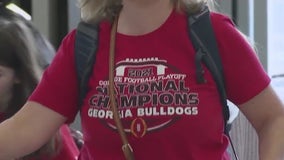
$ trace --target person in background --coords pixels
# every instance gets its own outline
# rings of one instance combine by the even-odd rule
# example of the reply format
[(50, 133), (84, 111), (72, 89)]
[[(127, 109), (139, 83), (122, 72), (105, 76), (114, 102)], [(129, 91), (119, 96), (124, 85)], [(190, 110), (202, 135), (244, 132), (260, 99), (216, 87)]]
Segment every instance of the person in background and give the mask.
[[(5, 120), (13, 116), (16, 112), (20, 110), (40, 80), (43, 70), (48, 66), (54, 55), (55, 51), (51, 44), (43, 37), (31, 23), (15, 13), (7, 9), (3, 6), (1, 6), (0, 11), (0, 123)], [(59, 130), (53, 135), (47, 143), (34, 152), (27, 155), (25, 155), (14, 157), (20, 160), (74, 160), (78, 158), (79, 151), (74, 141), (69, 128), (67, 124), (63, 124)], [(33, 135), (41, 134), (34, 131)], [(16, 132), (20, 131), (20, 127), (14, 131)], [(32, 119), (34, 115), (30, 115)], [(29, 140), (33, 142), (33, 139)]]
[[(205, 68), (204, 76), (207, 81), (203, 84), (196, 83), (195, 52), (188, 36), (187, 15), (197, 12), (205, 5), (213, 4), (211, 0), (80, 0), (82, 20), (88, 23), (99, 23), (99, 42), (92, 74), (88, 84), (89, 90), (80, 109), (78, 108), (79, 90), (75, 66), (74, 49), (76, 30), (71, 31), (63, 40), (54, 59), (46, 70), (39, 84), (21, 110), (0, 125), (0, 159), (11, 158), (29, 153), (38, 148), (48, 140), (63, 123), (73, 122), (76, 115), (80, 111), (84, 143), (79, 156), (79, 160), (92, 160), (96, 159), (113, 160), (133, 159), (140, 160), (230, 160), (226, 153), (229, 142), (228, 137), (224, 133), (224, 123), (218, 90), (209, 71)], [(236, 104), (255, 129), (259, 138), (259, 156), (261, 160), (279, 160), (284, 159), (284, 107), (272, 88), (270, 84), (270, 80), (260, 63), (253, 49), (227, 16), (213, 11), (210, 14), (224, 70), (224, 77), (226, 84), (226, 91), (229, 100)], [(129, 143), (122, 143), (118, 131), (119, 126), (114, 119), (116, 103), (120, 114), (120, 119), (124, 129), (121, 133), (125, 133)], [(18, 128), (22, 132), (15, 132)], [(182, 102), (181, 97), (187, 100)]]

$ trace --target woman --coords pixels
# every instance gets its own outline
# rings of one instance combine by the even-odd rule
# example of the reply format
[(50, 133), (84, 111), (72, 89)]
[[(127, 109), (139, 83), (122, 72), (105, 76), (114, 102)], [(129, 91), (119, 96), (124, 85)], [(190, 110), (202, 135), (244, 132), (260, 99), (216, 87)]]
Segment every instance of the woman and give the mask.
[[(120, 160), (125, 159), (123, 152), (128, 159), (149, 160), (159, 159), (168, 160), (179, 159), (177, 160), (230, 160), (226, 155), (226, 149), (228, 145), (228, 138), (223, 132), (224, 123), (217, 88), (211, 75), (205, 70), (204, 76), (208, 82), (202, 85), (197, 84), (195, 78), (194, 51), (187, 34), (187, 18), (186, 13), (193, 13), (199, 10), (206, 0), (81, 0), (82, 19), (87, 22), (92, 23), (100, 22), (99, 31), (99, 43), (92, 75), (88, 83), (89, 89), (80, 111), (85, 142), (80, 154), (80, 160), (105, 159), (110, 160)], [(284, 132), (284, 114), (283, 105), (275, 94), (270, 85), (270, 80), (261, 66), (252, 48), (226, 16), (212, 12), (211, 16), (224, 69), (224, 73), (228, 98), (237, 105), (255, 128), (259, 136), (260, 160), (276, 160), (283, 159), (284, 143), (282, 136)], [(74, 50), (74, 40), (76, 32), (75, 29), (65, 37), (52, 63), (45, 72), (41, 82), (21, 111), (16, 114), (13, 118), (6, 121), (0, 126), (0, 157), (7, 158), (30, 152), (44, 143), (58, 128), (63, 122), (72, 122), (78, 111), (78, 87), (75, 69)], [(119, 130), (120, 134), (126, 133), (127, 141), (123, 135), (123, 151), (121, 151), (121, 142), (117, 129), (115, 109), (116, 101), (124, 131)], [(30, 133), (24, 136), (13, 132), (13, 128), (20, 126), (26, 132), (40, 132), (31, 143), (27, 140), (33, 137)], [(13, 146), (15, 136), (19, 139), (22, 145), (10, 150), (3, 146)], [(38, 121), (43, 121), (46, 131), (41, 133), (42, 128)], [(187, 102), (176, 100), (183, 95), (187, 98)], [(114, 60), (109, 67), (108, 60)], [(36, 116), (29, 118), (31, 114)]]
[[(54, 50), (47, 40), (27, 21), (21, 17), (6, 9), (1, 7), (0, 12), (0, 91), (0, 122), (13, 116), (23, 105), (38, 83), (43, 70), (50, 62), (55, 52)], [(43, 160), (47, 159), (60, 160), (65, 159), (74, 160), (78, 155), (78, 148), (72, 146), (76, 146), (73, 140), (69, 129), (67, 125), (62, 125), (61, 129), (42, 147), (36, 151), (28, 155), (23, 155), (16, 159), (35, 160), (33, 159)], [(34, 132), (33, 134), (38, 134)]]

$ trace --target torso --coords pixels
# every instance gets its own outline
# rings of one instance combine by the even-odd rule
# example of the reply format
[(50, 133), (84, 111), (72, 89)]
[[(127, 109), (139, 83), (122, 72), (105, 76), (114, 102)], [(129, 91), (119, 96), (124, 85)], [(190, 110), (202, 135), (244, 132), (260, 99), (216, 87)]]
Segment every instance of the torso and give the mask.
[[(227, 144), (227, 140), (223, 134), (223, 126), (221, 106), (219, 102), (217, 89), (208, 71), (205, 76), (209, 82), (203, 85), (197, 85), (194, 64), (194, 57), (195, 53), (191, 45), (187, 34), (186, 17), (175, 13), (171, 15), (165, 23), (158, 29), (145, 35), (137, 36), (129, 36), (121, 34), (117, 35), (115, 62), (115, 80), (116, 84), (118, 105), (124, 126), (135, 153), (139, 159), (187, 159), (191, 156), (194, 160), (197, 154), (199, 159), (207, 159), (198, 154), (204, 151), (209, 153), (210, 157), (217, 157), (221, 158), (224, 150)], [(91, 90), (88, 94), (81, 114), (82, 116), (83, 126), (85, 133), (86, 145), (93, 149), (86, 152), (105, 159), (123, 159), (121, 149), (121, 142), (115, 129), (115, 125), (112, 119), (112, 114), (109, 107), (107, 90), (108, 78), (108, 45), (100, 43), (93, 74), (90, 83)], [(102, 24), (102, 29), (100, 33), (100, 42), (109, 42), (109, 30), (110, 26), (107, 24)], [(217, 150), (213, 154), (212, 150)], [(156, 146), (154, 149), (150, 146)]]

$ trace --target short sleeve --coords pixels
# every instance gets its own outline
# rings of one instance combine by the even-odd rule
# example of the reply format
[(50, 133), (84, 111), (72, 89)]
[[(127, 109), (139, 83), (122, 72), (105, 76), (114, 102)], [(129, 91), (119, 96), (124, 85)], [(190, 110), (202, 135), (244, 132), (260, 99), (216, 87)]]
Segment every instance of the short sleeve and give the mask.
[(32, 94), (29, 98), (29, 101), (34, 101), (39, 103), (59, 113), (67, 118), (67, 122), (72, 122), (74, 119), (78, 111), (78, 82), (75, 70), (74, 47), (75, 34), (75, 30), (67, 35), (63, 40), (52, 62), (45, 71), (42, 77), (40, 82)]
[(267, 87), (270, 82), (270, 79), (263, 67), (261, 63), (253, 46), (249, 42), (243, 33), (240, 32), (229, 18), (221, 14), (216, 13), (212, 13), (211, 16), (213, 25), (216, 35), (218, 46), (220, 52), (221, 58), (223, 64), (224, 76), (227, 94), (229, 100), (236, 104), (241, 104), (246, 102), (258, 94)]

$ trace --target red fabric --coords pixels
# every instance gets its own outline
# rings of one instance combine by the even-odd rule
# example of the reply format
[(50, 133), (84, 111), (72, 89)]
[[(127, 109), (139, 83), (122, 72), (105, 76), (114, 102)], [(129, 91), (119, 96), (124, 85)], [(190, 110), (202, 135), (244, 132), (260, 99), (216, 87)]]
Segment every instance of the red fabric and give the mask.
[(6, 118), (6, 117), (5, 113), (1, 112), (0, 113), (0, 123), (4, 121)]
[(61, 148), (58, 154), (58, 155), (55, 156), (51, 158), (52, 157), (41, 156), (40, 158), (36, 157), (37, 158), (32, 158), (29, 160), (39, 160), (37, 159), (44, 160), (77, 160), (79, 155), (79, 150), (76, 145), (71, 134), (70, 129), (68, 126), (69, 125), (63, 124), (65, 125), (62, 125), (59, 132), (60, 132), (61, 138)]
[[(115, 76), (117, 99), (124, 127), (128, 132), (128, 138), (134, 150), (136, 160), (154, 160), (158, 159), (169, 160), (222, 160), (229, 160), (228, 156), (224, 154), (228, 145), (228, 139), (223, 133), (224, 124), (222, 110), (216, 85), (208, 69), (204, 65), (207, 83), (201, 85), (196, 83), (196, 77), (194, 60), (195, 53), (187, 34), (187, 16), (173, 12), (164, 24), (159, 28), (147, 34), (138, 36), (129, 36), (117, 33), (115, 60)], [(84, 135), (84, 145), (80, 154), (80, 160), (102, 159), (107, 160), (121, 160), (125, 159), (121, 150), (121, 141), (118, 134), (113, 127), (112, 115), (108, 105), (108, 59), (110, 26), (107, 22), (100, 25), (99, 44), (93, 74), (89, 82), (90, 90), (85, 99), (81, 113), (82, 127)], [(231, 101), (238, 104), (244, 103), (262, 91), (269, 84), (270, 80), (261, 66), (254, 52), (234, 27), (231, 21), (226, 17), (216, 13), (211, 14), (225, 73), (226, 89)], [(45, 72), (41, 82), (29, 100), (38, 102), (52, 109), (68, 118), (68, 122), (72, 122), (77, 113), (78, 91), (74, 60), (74, 41), (75, 31), (71, 31), (63, 41), (53, 62)]]
[(60, 132), (62, 139), (62, 147), (60, 152), (59, 155), (52, 159), (53, 160), (75, 160), (77, 159), (79, 154), (79, 150), (76, 145), (70, 131), (70, 128), (65, 124), (60, 128)]
[(250, 46), (238, 32), (236, 32), (235, 27), (232, 22), (232, 21), (220, 14), (212, 14), (211, 17), (213, 19), (212, 23), (217, 36), (218, 46), (220, 51), (225, 77), (226, 89), (227, 95), (230, 100), (236, 104), (240, 104), (244, 103), (262, 91), (270, 82), (270, 80), (258, 59), (257, 55)]
[(62, 125), (60, 129), (61, 141), (61, 147), (60, 152), (56, 156), (51, 159), (49, 158), (51, 157), (41, 157), (40, 160), (77, 160), (79, 155), (79, 150), (76, 145), (71, 134), (70, 129), (68, 126), (69, 125), (64, 124), (66, 125)]

